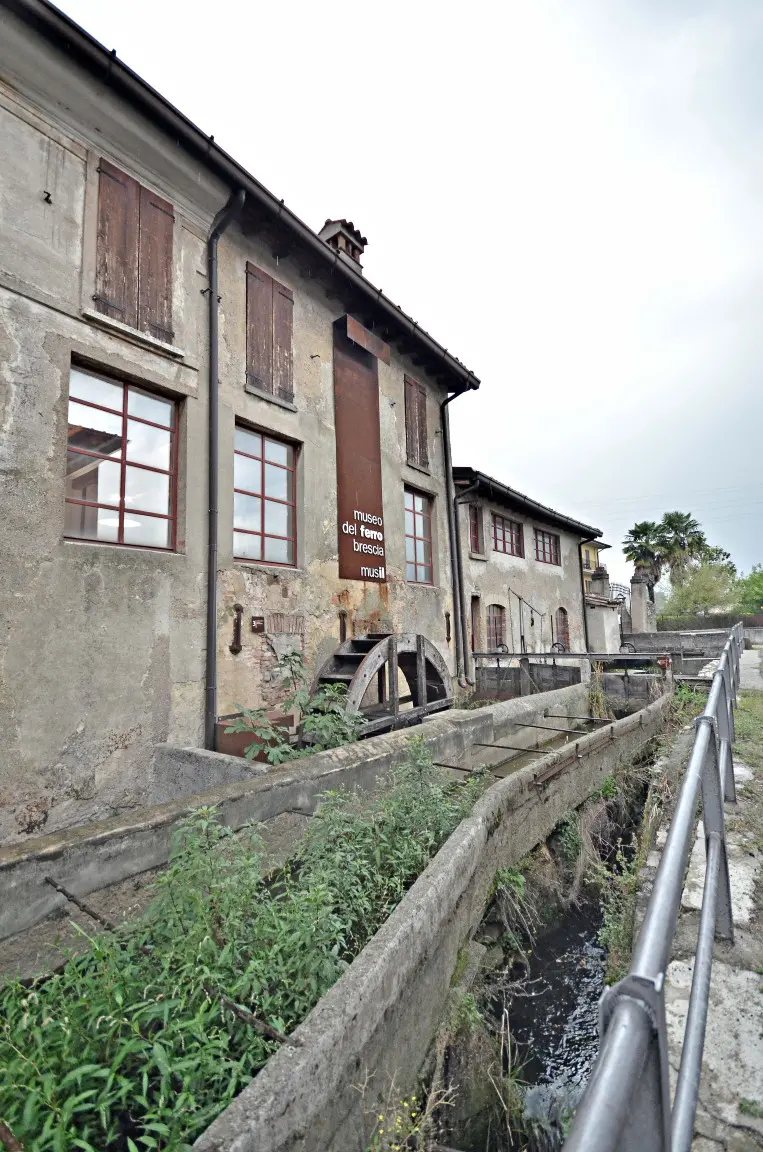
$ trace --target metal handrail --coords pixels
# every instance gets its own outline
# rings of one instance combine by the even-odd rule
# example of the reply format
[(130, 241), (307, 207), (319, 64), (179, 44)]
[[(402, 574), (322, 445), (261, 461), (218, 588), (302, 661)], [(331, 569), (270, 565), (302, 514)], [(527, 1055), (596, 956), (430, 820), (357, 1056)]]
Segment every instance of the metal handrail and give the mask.
[[(734, 941), (723, 801), (736, 801), (731, 746), (735, 737), (734, 710), (740, 677), (740, 656), (743, 646), (742, 624), (735, 625), (730, 632), (713, 679), (705, 711), (695, 722), (694, 744), (628, 975), (604, 993), (600, 1002), (600, 1052), (564, 1145), (564, 1152), (690, 1152), (698, 1097), (715, 935)], [(674, 937), (700, 794), (706, 845), (705, 880), (691, 993), (675, 1097), (671, 1108), (664, 984)]]

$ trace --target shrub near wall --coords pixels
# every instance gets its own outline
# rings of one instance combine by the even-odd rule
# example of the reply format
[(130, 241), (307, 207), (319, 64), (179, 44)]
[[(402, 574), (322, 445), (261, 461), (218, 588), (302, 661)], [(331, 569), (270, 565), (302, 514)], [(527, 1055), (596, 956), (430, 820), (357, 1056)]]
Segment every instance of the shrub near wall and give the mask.
[(730, 629), (737, 623), (741, 621), (745, 627), (763, 627), (763, 614), (748, 615), (734, 614), (715, 614), (706, 616), (674, 616), (658, 615), (657, 620), (657, 631), (698, 631), (722, 629)]
[(331, 793), (314, 817), (303, 845), (275, 880), (262, 880), (260, 843), (254, 834), (236, 837), (212, 809), (201, 809), (185, 823), (170, 866), (160, 879), (157, 902), (145, 919), (93, 939), (90, 955), (69, 961), (63, 972), (27, 987), (13, 982), (0, 993), (0, 1116), (27, 1152), (135, 1152), (186, 1149), (245, 1086), (362, 949), (470, 809), (485, 786), (477, 775), (461, 786), (433, 767), (422, 738), (417, 738), (388, 792), (358, 811), (346, 794)]

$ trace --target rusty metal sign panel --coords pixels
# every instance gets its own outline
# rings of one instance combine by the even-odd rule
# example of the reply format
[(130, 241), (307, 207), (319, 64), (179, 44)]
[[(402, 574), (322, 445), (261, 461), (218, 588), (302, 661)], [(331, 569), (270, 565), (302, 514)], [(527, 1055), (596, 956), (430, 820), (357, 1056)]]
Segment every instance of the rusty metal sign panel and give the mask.
[(348, 338), (343, 320), (334, 324), (334, 377), (337, 481), (339, 578), (376, 582), (386, 582), (386, 553), (382, 494), (378, 372), (377, 361), (373, 355)]
[(346, 318), (346, 332), (349, 339), (369, 352), (378, 359), (389, 365), (391, 361), (391, 353), (390, 346), (364, 326), (354, 317), (349, 314)]

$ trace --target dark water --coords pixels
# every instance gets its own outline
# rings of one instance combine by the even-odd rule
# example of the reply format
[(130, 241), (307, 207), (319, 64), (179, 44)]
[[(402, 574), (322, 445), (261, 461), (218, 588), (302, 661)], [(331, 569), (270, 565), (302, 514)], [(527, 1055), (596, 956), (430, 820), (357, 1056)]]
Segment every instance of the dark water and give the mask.
[(525, 1085), (522, 1130), (509, 1146), (537, 1152), (558, 1152), (564, 1141), (565, 1124), (580, 1098), (598, 1053), (598, 1002), (604, 987), (606, 953), (597, 940), (601, 917), (598, 907), (585, 907), (569, 909), (552, 929), (537, 940), (528, 971), (529, 997), (515, 997), (509, 1007), (509, 1029), (517, 1049), (516, 1058), (522, 1068), (520, 1076)]
[(530, 959), (529, 980), (533, 997), (514, 999), (510, 1008), (510, 1031), (518, 1047), (525, 1081), (530, 1084), (559, 1084), (578, 1087), (586, 1082), (598, 1049), (598, 1001), (604, 986), (606, 953), (596, 940), (601, 921), (598, 908), (584, 907), (569, 909), (550, 931), (538, 939)]

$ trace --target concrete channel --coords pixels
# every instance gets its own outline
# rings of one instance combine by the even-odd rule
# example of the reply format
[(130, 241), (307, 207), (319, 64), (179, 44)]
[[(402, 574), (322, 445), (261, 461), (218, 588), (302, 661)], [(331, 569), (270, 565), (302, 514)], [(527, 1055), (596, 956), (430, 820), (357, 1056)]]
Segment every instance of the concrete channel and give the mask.
[[(487, 763), (496, 778), (376, 935), (293, 1034), (298, 1046), (284, 1046), (193, 1146), (202, 1152), (362, 1152), (367, 1147), (369, 1103), (376, 1092), (381, 1100), (392, 1081), (403, 1090), (414, 1084), (436, 1034), (462, 948), (481, 925), (497, 868), (512, 866), (549, 836), (559, 820), (600, 788), (603, 780), (642, 751), (663, 728), (670, 699), (667, 695), (611, 723), (587, 722), (588, 686), (580, 684), (542, 694), (439, 716), (421, 728), (434, 759), (459, 776)], [(407, 754), (410, 733), (397, 732), (306, 758), (277, 770), (249, 772), (241, 759), (163, 745), (156, 750), (156, 773), (179, 778), (189, 793), (180, 800), (145, 809), (130, 816), (30, 840), (0, 851), (0, 972), (5, 948), (17, 970), (24, 940), (49, 928), (60, 931), (61, 915), (71, 911), (64, 896), (45, 879), (51, 875), (70, 892), (91, 900), (166, 864), (174, 830), (187, 813), (202, 805), (217, 804), (226, 823), (235, 829), (252, 820), (270, 823), (300, 812), (294, 836), (301, 834), (322, 793), (337, 786), (371, 792)], [(192, 781), (208, 781), (219, 768), (219, 775), (247, 772), (246, 778), (191, 793)], [(646, 678), (629, 691), (649, 700), (656, 685)], [(40, 971), (40, 935), (31, 953), (31, 971)]]
[(369, 1118), (393, 1082), (402, 1093), (413, 1086), (438, 1028), (462, 948), (482, 921), (497, 868), (514, 865), (549, 835), (561, 818), (596, 792), (606, 777), (627, 763), (663, 730), (669, 700), (666, 696), (638, 711), (517, 768), (491, 786), (405, 896), (399, 906), (343, 976), (292, 1035), (299, 1046), (284, 1046), (240, 1095), (194, 1144), (198, 1152), (361, 1152), (368, 1146)]

